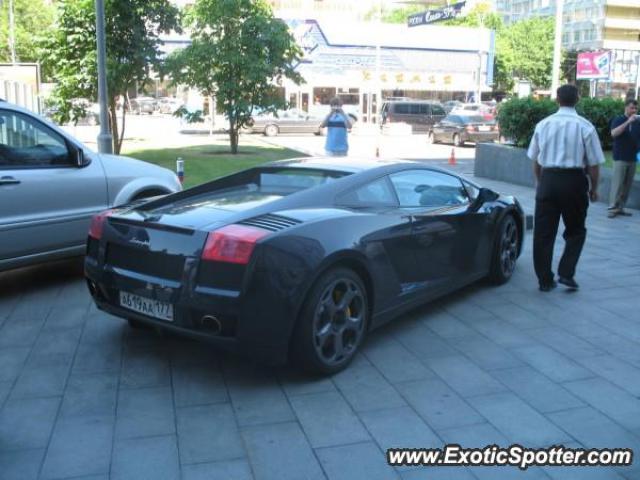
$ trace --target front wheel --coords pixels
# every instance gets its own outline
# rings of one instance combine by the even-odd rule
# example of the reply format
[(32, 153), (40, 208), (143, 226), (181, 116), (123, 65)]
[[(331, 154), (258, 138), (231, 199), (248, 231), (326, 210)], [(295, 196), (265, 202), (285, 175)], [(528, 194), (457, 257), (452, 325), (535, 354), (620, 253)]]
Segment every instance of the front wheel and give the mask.
[(508, 214), (502, 221), (498, 229), (489, 279), (493, 283), (498, 285), (506, 283), (511, 277), (514, 272), (518, 255), (519, 233), (514, 217)]
[(264, 130), (264, 134), (269, 137), (273, 137), (277, 135), (279, 131), (278, 127), (275, 125), (267, 125)]
[(367, 292), (359, 276), (351, 270), (344, 268), (335, 268), (322, 275), (308, 294), (300, 314), (292, 340), (291, 350), (294, 363), (301, 368), (314, 373), (331, 374), (341, 371), (350, 363), (362, 343), (365, 333), (368, 314)]

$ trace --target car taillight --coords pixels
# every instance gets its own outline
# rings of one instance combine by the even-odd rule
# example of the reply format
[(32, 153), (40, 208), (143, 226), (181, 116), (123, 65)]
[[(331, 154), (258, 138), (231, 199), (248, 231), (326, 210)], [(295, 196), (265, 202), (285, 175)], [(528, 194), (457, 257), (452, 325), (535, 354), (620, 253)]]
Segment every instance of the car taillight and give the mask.
[(258, 240), (270, 234), (271, 232), (263, 229), (241, 225), (229, 225), (209, 233), (201, 257), (204, 260), (241, 264), (246, 265), (249, 261), (252, 253)]
[(96, 214), (92, 217), (88, 235), (97, 240), (100, 240), (103, 232), (103, 227), (107, 217), (114, 213), (116, 211), (111, 209)]
[(473, 132), (475, 129), (475, 127), (471, 125), (467, 125), (466, 127), (466, 131), (469, 132)]

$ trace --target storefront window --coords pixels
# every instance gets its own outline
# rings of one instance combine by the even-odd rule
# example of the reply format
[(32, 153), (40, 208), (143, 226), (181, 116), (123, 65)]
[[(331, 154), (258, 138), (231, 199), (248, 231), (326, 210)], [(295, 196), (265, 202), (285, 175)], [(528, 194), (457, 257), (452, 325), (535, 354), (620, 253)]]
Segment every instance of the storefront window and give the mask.
[(327, 105), (331, 102), (329, 101), (336, 96), (336, 88), (332, 87), (314, 87), (313, 90), (313, 105)]
[(341, 99), (344, 105), (359, 105), (359, 88), (339, 88), (337, 92), (337, 96)]

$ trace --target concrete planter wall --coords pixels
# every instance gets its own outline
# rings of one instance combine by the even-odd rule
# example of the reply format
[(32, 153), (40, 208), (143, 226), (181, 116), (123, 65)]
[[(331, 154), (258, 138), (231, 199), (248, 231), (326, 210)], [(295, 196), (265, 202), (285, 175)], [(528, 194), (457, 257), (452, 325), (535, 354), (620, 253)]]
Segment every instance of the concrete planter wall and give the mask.
[[(505, 145), (485, 143), (477, 144), (474, 172), (476, 176), (488, 178), (524, 186), (535, 187), (535, 181), (532, 162), (526, 155), (525, 149)], [(600, 201), (608, 203), (612, 171), (607, 168), (602, 168), (600, 177), (599, 192)], [(640, 177), (636, 175), (627, 205), (628, 208), (640, 209)]]

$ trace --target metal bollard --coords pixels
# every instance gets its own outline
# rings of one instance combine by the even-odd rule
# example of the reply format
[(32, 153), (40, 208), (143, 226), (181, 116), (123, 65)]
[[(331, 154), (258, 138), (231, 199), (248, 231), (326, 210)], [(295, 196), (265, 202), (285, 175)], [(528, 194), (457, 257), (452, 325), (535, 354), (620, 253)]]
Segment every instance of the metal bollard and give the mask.
[(178, 157), (176, 161), (176, 170), (178, 178), (181, 184), (183, 184), (184, 180), (184, 160), (180, 157)]

